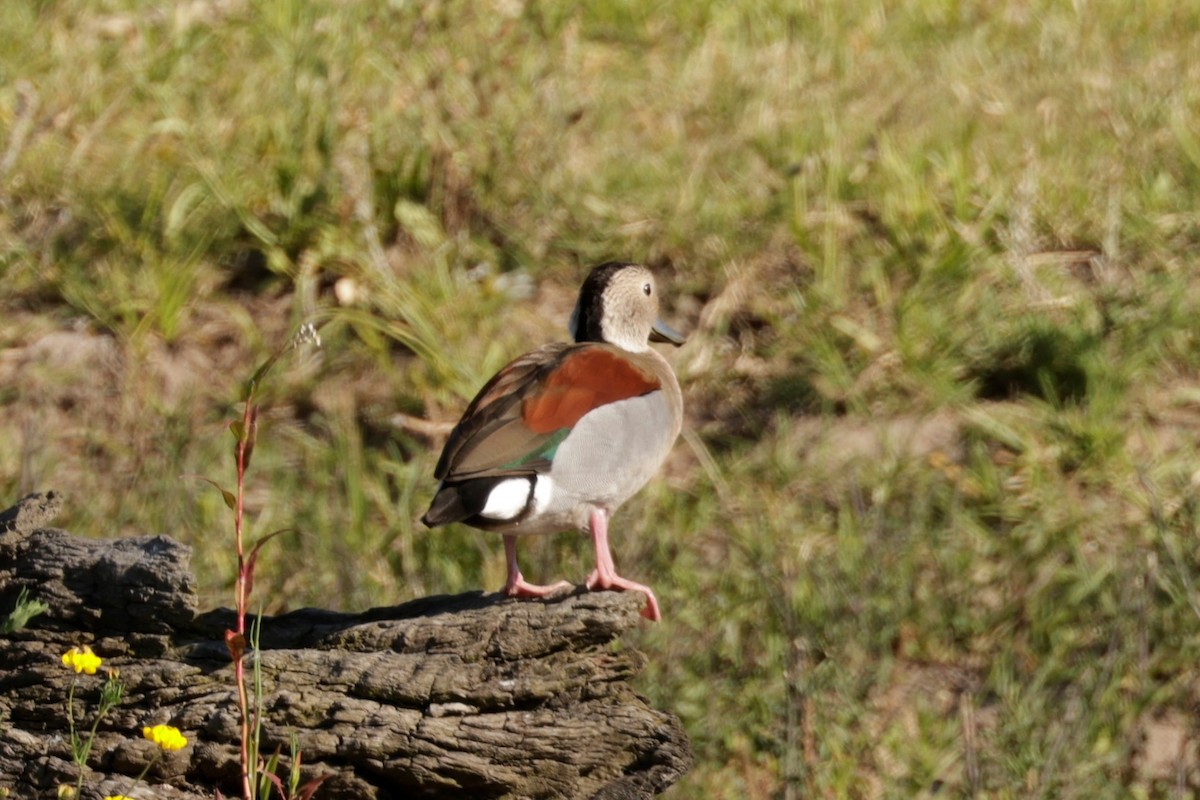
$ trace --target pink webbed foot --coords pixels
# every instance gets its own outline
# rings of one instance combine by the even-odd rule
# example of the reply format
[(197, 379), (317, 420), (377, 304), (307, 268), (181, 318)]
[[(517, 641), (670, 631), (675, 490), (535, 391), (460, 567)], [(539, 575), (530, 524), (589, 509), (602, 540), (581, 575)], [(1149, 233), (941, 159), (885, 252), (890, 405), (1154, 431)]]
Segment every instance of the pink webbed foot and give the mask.
[(589, 576), (586, 583), (588, 589), (616, 589), (642, 592), (646, 597), (647, 602), (641, 613), (643, 617), (656, 622), (661, 620), (661, 613), (657, 599), (653, 591), (647, 586), (622, 577), (617, 574), (607, 539), (607, 512), (602, 509), (593, 509), (590, 516), (590, 525), (596, 556), (596, 567)]
[(566, 591), (575, 589), (573, 585), (566, 581), (561, 581), (548, 585), (533, 584), (526, 581), (519, 570), (516, 559), (516, 536), (505, 534), (504, 539), (508, 574), (503, 591), (510, 597), (543, 598)]
[(647, 603), (641, 612), (642, 616), (652, 621), (661, 621), (661, 614), (657, 599), (653, 591), (648, 586), (621, 577), (614, 572), (610, 574), (602, 574), (600, 570), (596, 568), (589, 576), (586, 583), (588, 590), (605, 589), (613, 589), (635, 591), (643, 593), (646, 597)]
[(533, 584), (526, 581), (518, 571), (515, 575), (510, 575), (504, 587), (504, 592), (511, 597), (538, 598), (543, 598), (574, 589), (573, 585), (565, 580), (548, 585)]

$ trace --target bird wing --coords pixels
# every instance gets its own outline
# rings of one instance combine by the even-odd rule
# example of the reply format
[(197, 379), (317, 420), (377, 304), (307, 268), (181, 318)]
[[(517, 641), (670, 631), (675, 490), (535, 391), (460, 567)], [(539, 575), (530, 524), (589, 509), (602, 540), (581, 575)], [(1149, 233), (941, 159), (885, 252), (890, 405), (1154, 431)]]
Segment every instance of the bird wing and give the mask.
[(569, 344), (550, 344), (517, 358), (497, 373), (474, 398), (448, 440), (434, 474), (440, 480), (547, 471), (557, 447), (586, 413), (606, 404), (641, 395), (661, 388), (660, 379), (616, 347), (601, 343)]

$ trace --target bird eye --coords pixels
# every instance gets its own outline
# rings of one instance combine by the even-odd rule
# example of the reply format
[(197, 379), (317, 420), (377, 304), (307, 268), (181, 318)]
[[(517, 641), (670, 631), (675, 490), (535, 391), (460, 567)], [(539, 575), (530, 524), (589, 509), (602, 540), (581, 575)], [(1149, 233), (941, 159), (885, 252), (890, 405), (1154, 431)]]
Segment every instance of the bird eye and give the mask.
[(650, 283), (645, 283), (643, 286), (643, 291), (645, 295), (649, 296), (652, 292), (652, 288)]

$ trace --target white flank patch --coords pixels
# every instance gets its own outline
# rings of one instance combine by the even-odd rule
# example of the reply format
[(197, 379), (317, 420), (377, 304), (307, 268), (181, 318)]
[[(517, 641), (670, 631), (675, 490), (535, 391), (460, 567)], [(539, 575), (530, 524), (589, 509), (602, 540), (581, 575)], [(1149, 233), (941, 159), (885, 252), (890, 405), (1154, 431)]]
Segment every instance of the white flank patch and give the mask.
[(531, 477), (513, 478), (503, 481), (495, 486), (490, 493), (484, 508), (479, 515), (483, 517), (496, 520), (513, 520), (524, 512), (530, 500), (530, 482), (533, 481), (533, 491), (531, 515), (535, 517), (544, 511), (549, 505), (553, 496), (553, 482), (547, 475)]
[(523, 477), (504, 480), (495, 486), (488, 495), (488, 500), (479, 515), (488, 519), (503, 520), (513, 519), (523, 512), (529, 499), (530, 489), (530, 479)]

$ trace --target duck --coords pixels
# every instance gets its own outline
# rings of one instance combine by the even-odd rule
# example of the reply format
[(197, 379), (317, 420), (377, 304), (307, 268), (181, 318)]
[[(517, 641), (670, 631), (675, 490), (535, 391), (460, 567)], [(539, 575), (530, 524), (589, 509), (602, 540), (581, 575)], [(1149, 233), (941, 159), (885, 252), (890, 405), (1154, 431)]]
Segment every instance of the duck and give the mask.
[(658, 472), (682, 429), (683, 405), (679, 382), (669, 363), (650, 343), (683, 344), (686, 339), (660, 320), (658, 290), (652, 271), (635, 263), (609, 262), (594, 267), (583, 281), (568, 327), (572, 341), (547, 344), (512, 360), (481, 388), (449, 435), (433, 473), (439, 484), (422, 522), (430, 528), (456, 523), (503, 534), (507, 573), (504, 592), (511, 597), (544, 598), (575, 589), (567, 580), (544, 586), (525, 581), (517, 563), (518, 538), (576, 530), (591, 536), (596, 566), (584, 582), (588, 590), (611, 589), (642, 592), (647, 599), (641, 615), (656, 622), (662, 618), (659, 603), (651, 587), (618, 575), (609, 545), (609, 519)]

